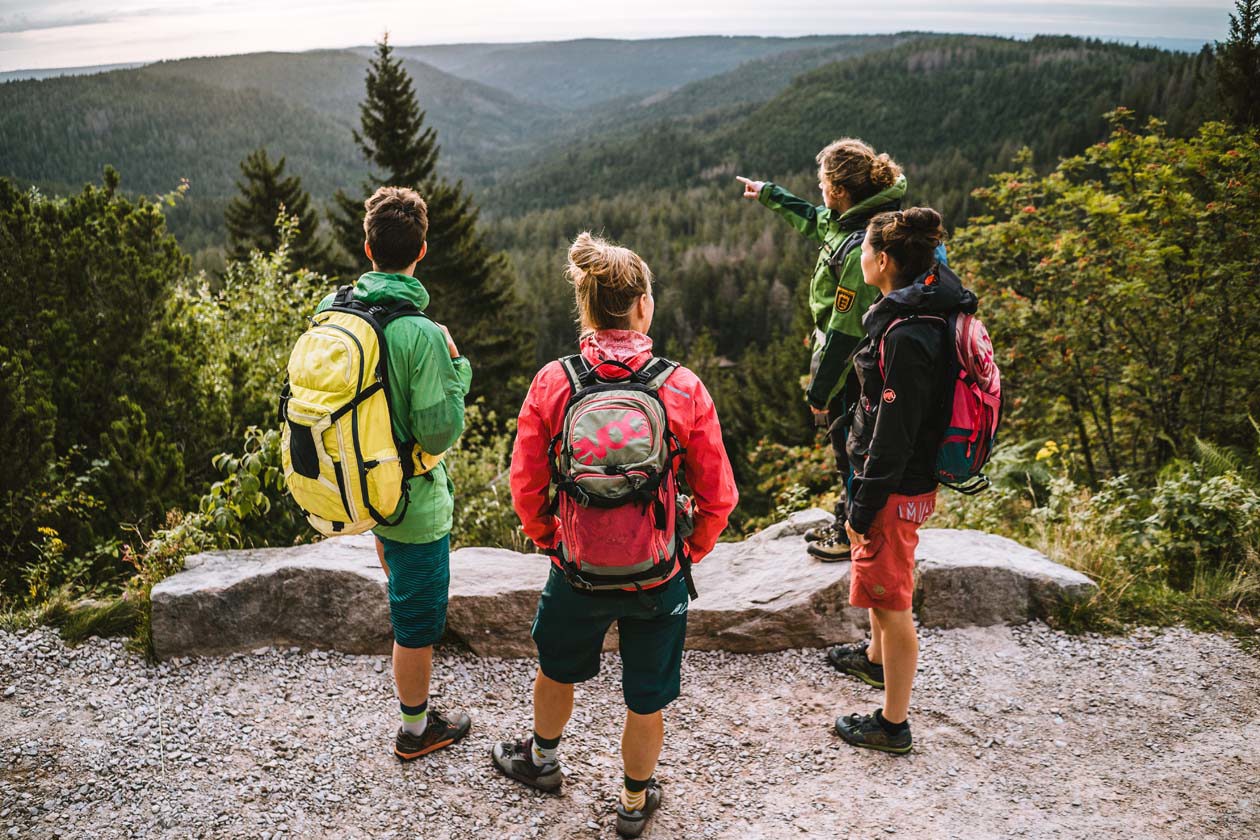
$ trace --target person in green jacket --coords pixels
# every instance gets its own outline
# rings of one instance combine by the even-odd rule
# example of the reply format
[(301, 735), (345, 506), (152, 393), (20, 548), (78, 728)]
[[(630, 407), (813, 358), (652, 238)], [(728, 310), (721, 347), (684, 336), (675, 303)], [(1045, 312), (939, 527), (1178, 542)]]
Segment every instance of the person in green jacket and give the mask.
[[(394, 635), (393, 672), (403, 720), (395, 738), (394, 755), (407, 762), (457, 742), (467, 734), (471, 721), (466, 713), (446, 714), (427, 708), (434, 645), (444, 632), (449, 584), (449, 557), (455, 490), (443, 460), (427, 473), (410, 478), (407, 488), (409, 503), (400, 523), (374, 528), (378, 557), (387, 576), (391, 621)], [(472, 381), (469, 361), (461, 356), (447, 329), (425, 317), (402, 317), (388, 323), (384, 331), (392, 425), (398, 441), (414, 441), (424, 453), (442, 454), (456, 442), (464, 427), (464, 400)], [(431, 298), (414, 271), (427, 252), (427, 205), (415, 190), (382, 186), (366, 203), (364, 251), (374, 270), (362, 275), (354, 286), (354, 298), (369, 303), (407, 300), (423, 312)], [(332, 305), (334, 294), (321, 301), (318, 312)]]
[(857, 398), (849, 356), (865, 334), (861, 320), (878, 295), (877, 289), (864, 283), (860, 262), (861, 244), (869, 220), (878, 213), (899, 209), (908, 185), (899, 164), (859, 139), (843, 138), (828, 145), (817, 154), (819, 186), (824, 202), (818, 207), (776, 184), (737, 177), (744, 186), (744, 198), (753, 199), (775, 211), (799, 232), (820, 245), (820, 253), (811, 279), (809, 301), (814, 330), (814, 348), (806, 397), (817, 426), (827, 428), (842, 485), (833, 524), (806, 532), (810, 554), (826, 562), (850, 560), (850, 548), (845, 526), (845, 501), (851, 472), (846, 452), (849, 408)]

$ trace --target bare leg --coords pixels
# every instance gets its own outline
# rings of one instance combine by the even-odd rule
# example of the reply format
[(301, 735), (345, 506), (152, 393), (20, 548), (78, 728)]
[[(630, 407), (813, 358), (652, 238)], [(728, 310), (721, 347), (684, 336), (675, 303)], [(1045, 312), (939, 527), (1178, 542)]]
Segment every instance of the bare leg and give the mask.
[(640, 715), (628, 710), (622, 741), (622, 750), (625, 774), (635, 780), (647, 780), (653, 775), (662, 749), (664, 735), (663, 716), (661, 711), (646, 715)]
[(542, 738), (551, 739), (560, 737), (572, 713), (574, 701), (574, 685), (555, 682), (544, 675), (540, 669), (537, 674), (534, 686), (534, 731)]
[(876, 610), (872, 608), (868, 610), (871, 628), (871, 640), (867, 650), (867, 657), (873, 664), (883, 664), (883, 652), (884, 648), (883, 629)]
[(911, 610), (895, 611), (876, 609), (883, 639), (883, 648), (885, 685), (884, 718), (892, 723), (902, 723), (907, 717), (913, 682), (917, 667), (918, 647), (917, 634)]

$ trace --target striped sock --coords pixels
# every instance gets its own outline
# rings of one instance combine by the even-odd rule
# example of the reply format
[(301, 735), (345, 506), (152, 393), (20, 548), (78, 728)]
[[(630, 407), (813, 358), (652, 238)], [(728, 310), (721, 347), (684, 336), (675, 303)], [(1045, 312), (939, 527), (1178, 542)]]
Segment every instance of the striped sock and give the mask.
[(644, 806), (646, 801), (646, 794), (647, 780), (640, 781), (632, 779), (629, 775), (624, 775), (623, 789), (620, 796), (621, 803), (626, 810), (631, 811), (641, 810)]
[(540, 768), (557, 762), (557, 753), (560, 736), (552, 739), (543, 738), (535, 731), (532, 737), (531, 758), (534, 765)]
[(422, 735), (427, 727), (427, 701), (417, 706), (409, 706), (399, 700), (403, 731), (416, 736)]

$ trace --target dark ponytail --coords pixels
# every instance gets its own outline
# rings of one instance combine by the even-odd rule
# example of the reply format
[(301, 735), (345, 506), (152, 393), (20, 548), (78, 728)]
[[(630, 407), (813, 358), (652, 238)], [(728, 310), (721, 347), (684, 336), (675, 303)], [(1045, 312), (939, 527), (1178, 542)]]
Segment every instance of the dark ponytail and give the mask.
[(944, 240), (946, 235), (940, 214), (932, 208), (915, 207), (903, 211), (887, 212), (876, 215), (869, 223), (866, 239), (874, 251), (887, 253), (895, 262), (898, 268), (898, 278), (897, 287), (907, 286), (931, 268), (935, 259), (935, 250)]

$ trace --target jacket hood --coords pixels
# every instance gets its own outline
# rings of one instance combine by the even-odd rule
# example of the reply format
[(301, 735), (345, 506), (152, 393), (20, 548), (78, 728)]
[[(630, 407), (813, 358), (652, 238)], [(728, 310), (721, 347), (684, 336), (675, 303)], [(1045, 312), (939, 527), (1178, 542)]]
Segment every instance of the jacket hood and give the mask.
[(899, 317), (927, 314), (947, 314), (955, 312), (973, 313), (977, 310), (978, 300), (974, 293), (964, 287), (959, 277), (946, 266), (937, 264), (911, 285), (893, 291), (880, 299), (869, 309), (863, 319), (863, 324), (871, 338), (880, 335), (891, 321)]
[[(580, 339), (581, 354), (593, 365), (603, 360), (611, 360), (623, 363), (636, 369), (648, 360), (652, 354), (653, 340), (646, 334), (631, 330), (601, 330), (584, 334)], [(597, 371), (601, 376), (608, 379), (619, 379), (629, 375), (624, 370), (610, 365)]]
[(429, 294), (417, 278), (407, 275), (373, 271), (361, 275), (355, 286), (355, 297), (368, 303), (377, 303), (389, 300), (407, 300), (423, 311), (431, 300)]
[(895, 210), (900, 208), (901, 202), (907, 191), (907, 178), (901, 174), (892, 185), (853, 206), (839, 216), (841, 224), (847, 228), (856, 228), (878, 213), (887, 210)]

